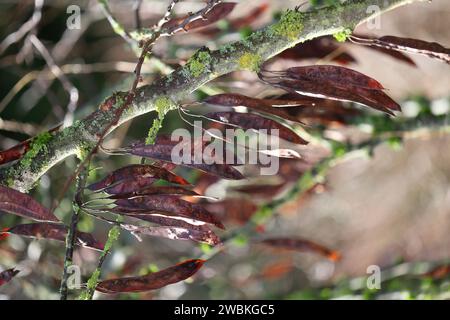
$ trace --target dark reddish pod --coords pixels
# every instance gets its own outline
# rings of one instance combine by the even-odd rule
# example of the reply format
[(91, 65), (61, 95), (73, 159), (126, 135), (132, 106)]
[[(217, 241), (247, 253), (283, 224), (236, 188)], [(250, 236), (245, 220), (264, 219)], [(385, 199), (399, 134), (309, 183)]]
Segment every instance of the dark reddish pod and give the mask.
[[(20, 224), (13, 227), (4, 229), (0, 234), (0, 237), (4, 236), (5, 237), (9, 234), (14, 234), (26, 237), (29, 237), (39, 239), (47, 239), (54, 240), (62, 242), (66, 242), (67, 227), (61, 224), (55, 223), (45, 223), (40, 223)], [(76, 240), (75, 244), (81, 246), (97, 250), (103, 250), (103, 244), (97, 241), (91, 234), (83, 232), (77, 231), (75, 239)]]
[(258, 115), (246, 113), (226, 112), (216, 112), (205, 115), (205, 117), (226, 123), (227, 124), (236, 125), (245, 130), (252, 129), (259, 130), (266, 129), (269, 136), (272, 130), (278, 130), (279, 137), (287, 141), (298, 144), (307, 144), (308, 142), (297, 135), (294, 131), (287, 127), (273, 120)]
[(0, 185), (0, 211), (4, 211), (13, 214), (26, 218), (38, 221), (46, 221), (59, 222), (58, 218), (46, 208), (30, 196), (24, 193), (18, 191), (11, 188)]
[(318, 65), (314, 66), (296, 67), (287, 69), (286, 71), (265, 71), (259, 74), (260, 78), (267, 83), (285, 90), (305, 96), (360, 103), (389, 114), (394, 115), (393, 111), (400, 111), (401, 109), (399, 105), (387, 95), (383, 91), (383, 86), (376, 80), (356, 71), (344, 67), (327, 65)]
[(153, 183), (158, 180), (152, 177), (149, 178), (137, 177), (134, 179), (126, 179), (116, 183), (111, 186), (104, 189), (102, 191), (111, 195), (123, 194), (124, 193), (136, 192), (142, 189), (147, 188), (153, 184)]
[(122, 199), (134, 197), (138, 196), (153, 195), (168, 195), (191, 196), (201, 196), (197, 192), (178, 186), (150, 186), (143, 189), (129, 193), (118, 193), (113, 195), (108, 198), (113, 199)]
[(28, 150), (32, 139), (27, 139), (29, 140), (24, 141), (17, 145), (12, 147), (11, 148), (0, 152), (0, 165), (20, 159)]
[(385, 36), (374, 41), (382, 46), (385, 45), (389, 49), (424, 55), (428, 56), (432, 58), (440, 59), (450, 65), (450, 48), (446, 48), (438, 43), (425, 41), (416, 39), (396, 37), (394, 36)]
[(147, 165), (131, 165), (116, 170), (101, 180), (88, 186), (87, 188), (92, 191), (96, 191), (103, 190), (110, 194), (129, 193), (137, 191), (152, 184), (154, 182), (159, 179), (173, 183), (183, 185), (189, 185), (188, 181), (164, 168), (151, 165)]
[(123, 213), (124, 215), (149, 222), (163, 226), (184, 228), (187, 229), (199, 231), (207, 231), (211, 229), (205, 224), (193, 224), (198, 221), (190, 221), (186, 219), (184, 220), (179, 217), (165, 214), (164, 212), (153, 212), (143, 212)]
[(347, 101), (359, 103), (365, 105), (392, 115), (395, 115), (391, 110), (400, 111), (400, 106), (390, 98), (382, 91), (366, 89), (353, 86), (349, 87), (342, 86), (335, 83), (331, 83), (325, 80), (318, 82), (314, 82), (303, 80), (286, 79), (281, 81), (275, 85), (289, 91), (304, 95), (340, 101)]
[(354, 70), (340, 66), (328, 65), (314, 65), (316, 66), (293, 67), (286, 70), (287, 75), (293, 79), (313, 81), (320, 81), (324, 80), (347, 86), (354, 86), (369, 89), (380, 90), (384, 89), (381, 83), (374, 79)]
[(190, 149), (191, 154), (186, 156), (190, 161), (175, 164), (196, 169), (225, 179), (236, 180), (244, 179), (244, 176), (236, 169), (232, 165), (216, 163), (209, 164), (202, 162), (199, 163), (195, 161), (194, 154), (197, 148), (199, 148), (201, 153), (206, 145), (206, 141), (200, 141), (192, 140), (186, 141), (182, 140), (177, 141), (173, 141), (169, 135), (158, 135), (154, 144), (148, 145), (142, 142), (136, 143), (123, 149), (126, 153), (142, 157), (150, 158), (155, 160), (173, 163), (172, 155), (172, 151), (176, 146), (183, 147), (184, 143), (189, 144), (186, 149)]
[[(437, 59), (450, 64), (450, 48), (447, 48), (438, 43), (409, 38), (405, 38), (393, 36), (386, 36), (378, 38), (374, 38), (358, 35), (359, 36), (353, 35), (350, 38), (354, 43), (380, 49), (384, 52), (403, 52), (422, 55)], [(391, 55), (396, 55), (391, 53)]]
[(182, 281), (192, 276), (201, 268), (205, 261), (206, 260), (192, 259), (160, 271), (143, 276), (119, 278), (102, 281), (98, 283), (96, 290), (101, 292), (110, 294), (114, 293), (129, 292), (140, 292), (158, 289), (174, 283)]
[(283, 119), (295, 122), (302, 123), (298, 118), (292, 116), (289, 112), (289, 108), (296, 107), (313, 106), (315, 103), (313, 99), (307, 99), (309, 98), (294, 100), (259, 99), (249, 97), (239, 94), (218, 94), (220, 95), (211, 96), (205, 99), (204, 102), (215, 105), (222, 106), (231, 107), (244, 106), (254, 111), (269, 115), (273, 115)]
[(145, 211), (165, 212), (178, 215), (212, 224), (224, 230), (224, 225), (220, 222), (221, 221), (208, 211), (201, 205), (192, 203), (181, 199), (177, 196), (165, 195), (154, 195), (152, 196), (143, 196), (130, 199), (120, 199), (115, 201), (115, 205), (119, 206), (118, 211), (122, 207), (126, 209), (135, 209)]
[(146, 235), (150, 236), (161, 237), (173, 240), (188, 240), (215, 246), (221, 243), (220, 239), (217, 236), (213, 231), (208, 228), (199, 229), (194, 229), (189, 227), (187, 228), (176, 226), (160, 226), (156, 227), (146, 226), (122, 225), (127, 229), (137, 236), (142, 235)]
[(258, 109), (261, 104), (268, 107), (274, 107), (275, 110), (282, 106), (285, 107), (310, 106), (314, 106), (318, 100), (312, 98), (299, 96), (295, 97), (274, 99), (273, 98), (267, 99), (261, 99), (250, 97), (244, 95), (233, 93), (225, 93), (212, 96), (202, 100), (207, 103), (216, 105), (232, 107), (237, 106), (244, 106), (259, 111)]

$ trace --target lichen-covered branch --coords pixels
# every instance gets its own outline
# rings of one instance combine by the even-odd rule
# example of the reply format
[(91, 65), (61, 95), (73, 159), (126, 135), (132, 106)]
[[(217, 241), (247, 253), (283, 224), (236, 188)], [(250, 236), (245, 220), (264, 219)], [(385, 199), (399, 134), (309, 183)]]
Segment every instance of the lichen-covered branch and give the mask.
[[(337, 6), (333, 6), (310, 12), (301, 12), (294, 10), (287, 10), (278, 22), (254, 33), (244, 40), (223, 46), (219, 50), (211, 52), (206, 48), (201, 49), (193, 55), (187, 63), (169, 75), (158, 80), (152, 84), (138, 88), (131, 103), (115, 122), (117, 113), (122, 105), (127, 93), (119, 92), (108, 98), (100, 105), (99, 109), (84, 119), (75, 122), (72, 126), (36, 137), (31, 143), (31, 148), (21, 160), (9, 167), (0, 168), (0, 182), (23, 192), (29, 191), (42, 175), (58, 162), (71, 155), (77, 154), (81, 157), (95, 147), (105, 130), (111, 131), (130, 119), (155, 110), (155, 102), (161, 99), (171, 100), (170, 108), (175, 108), (178, 102), (186, 98), (189, 94), (216, 77), (238, 70), (248, 70), (257, 71), (261, 63), (290, 47), (298, 43), (324, 35), (339, 34), (354, 29), (356, 25), (380, 13), (401, 5), (421, 0), (353, 0)], [(367, 8), (377, 5), (381, 9), (378, 13)]]

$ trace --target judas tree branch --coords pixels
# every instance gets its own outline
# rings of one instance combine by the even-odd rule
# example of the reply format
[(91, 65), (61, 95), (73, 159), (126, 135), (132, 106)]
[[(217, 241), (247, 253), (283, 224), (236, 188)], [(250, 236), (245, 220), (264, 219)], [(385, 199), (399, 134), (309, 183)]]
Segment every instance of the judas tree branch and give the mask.
[[(189, 94), (215, 78), (239, 70), (258, 71), (261, 64), (284, 50), (301, 42), (325, 35), (344, 33), (355, 28), (360, 23), (390, 9), (419, 0), (352, 0), (340, 5), (328, 7), (310, 12), (286, 11), (276, 23), (254, 33), (244, 40), (226, 45), (212, 52), (205, 48), (198, 51), (190, 58), (186, 64), (167, 76), (163, 77), (151, 84), (138, 88), (131, 102), (116, 122), (117, 115), (128, 92), (119, 92), (106, 99), (97, 110), (84, 119), (76, 121), (72, 126), (39, 135), (33, 139), (28, 150), (22, 158), (11, 166), (0, 168), (0, 183), (24, 192), (32, 188), (36, 181), (53, 166), (68, 156), (77, 155), (81, 158), (92, 150), (97, 144), (105, 130), (110, 132), (126, 121), (152, 111), (163, 112), (176, 108), (178, 102), (186, 98)], [(373, 10), (377, 7), (381, 10)]]

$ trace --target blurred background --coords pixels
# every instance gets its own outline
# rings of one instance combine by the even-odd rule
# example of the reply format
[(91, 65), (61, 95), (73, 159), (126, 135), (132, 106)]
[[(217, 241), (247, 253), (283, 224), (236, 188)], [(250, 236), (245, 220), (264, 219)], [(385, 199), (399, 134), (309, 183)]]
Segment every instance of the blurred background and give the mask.
[[(434, 267), (448, 264), (450, 255), (450, 137), (448, 129), (434, 134), (412, 136), (399, 145), (381, 144), (374, 149), (371, 156), (357, 156), (332, 168), (323, 186), (284, 205), (257, 236), (303, 237), (339, 251), (342, 257), (340, 261), (330, 261), (316, 254), (276, 250), (259, 245), (245, 237), (236, 237), (229, 246), (209, 260), (194, 278), (153, 292), (115, 296), (95, 295), (102, 299), (288, 299), (371, 298), (450, 298), (450, 279), (447, 272), (437, 277), (422, 275)], [(81, 29), (70, 30), (66, 28), (67, 9), (74, 1), (46, 0), (40, 12), (33, 14), (35, 1), (0, 0), (0, 149), (5, 149), (63, 122), (69, 112), (70, 101), (68, 91), (50, 71), (43, 54), (34, 48), (28, 37), (35, 34), (78, 93), (74, 118), (79, 119), (93, 111), (103, 99), (118, 90), (127, 90), (132, 84), (136, 55), (124, 40), (113, 31), (96, 1), (75, 1), (81, 10)], [(412, 119), (423, 113), (439, 117), (447, 126), (450, 109), (450, 65), (422, 56), (410, 56), (416, 67), (367, 48), (344, 42), (339, 48), (353, 58), (346, 65), (380, 81), (396, 101), (401, 102), (405, 117)], [(205, 45), (212, 49), (241, 38), (274, 21), (281, 10), (303, 4), (299, 1), (241, 1), (226, 20), (200, 31), (159, 40), (154, 50), (155, 58), (143, 66), (144, 85), (187, 60), (196, 49)], [(45, 240), (32, 240), (12, 235), (0, 243), (0, 270), (15, 267), (22, 271), (13, 281), (0, 288), (0, 299), (57, 299), (64, 254), (64, 244)], [(197, 257), (212, 249), (194, 243), (147, 237), (141, 242), (123, 231), (120, 241), (106, 263), (102, 278), (141, 274), (164, 268), (185, 259)], [(375, 36), (392, 35), (436, 42), (450, 48), (450, 1), (435, 0), (402, 7), (381, 16), (381, 29), (372, 30), (362, 23), (356, 33)], [(235, 185), (218, 182), (187, 169), (177, 169), (179, 173), (213, 196), (241, 199), (233, 205), (224, 205), (218, 209), (228, 229), (239, 228), (255, 206), (269, 201), (277, 191), (246, 195), (232, 190)], [(196, 101), (208, 95), (223, 92), (236, 92), (255, 97), (264, 97), (275, 91), (259, 81), (256, 75), (249, 72), (237, 72), (210, 82), (207, 89), (196, 91), (189, 100)], [(110, 0), (111, 10), (128, 31), (138, 27), (134, 8), (138, 7), (141, 27), (151, 27), (165, 12), (168, 1), (128, 1)], [(68, 158), (43, 176), (31, 194), (48, 207), (76, 165), (76, 158)], [(106, 147), (114, 148), (145, 137), (155, 115), (147, 114), (120, 127), (106, 140)], [(93, 164), (92, 181), (126, 164), (139, 163), (139, 158), (99, 154)], [(81, 266), (83, 275), (86, 279), (95, 267), (99, 253), (81, 248), (75, 251), (75, 262)], [(369, 265), (378, 265), (383, 271), (384, 281), (380, 293), (365, 289), (365, 279)], [(106, 239), (108, 225), (83, 215), (80, 230), (91, 232), (100, 240)], [(284, 69), (291, 66), (330, 62), (325, 56), (321, 59), (274, 59), (269, 62), (272, 69)], [(201, 1), (181, 1), (173, 11), (180, 16), (199, 9), (205, 4)], [(186, 125), (174, 111), (166, 117), (163, 133)], [(68, 222), (73, 190), (63, 200), (55, 214)], [(20, 218), (0, 213), (0, 228), (9, 227), (21, 222)], [(417, 130), (432, 123), (417, 118)], [(8, 36), (15, 32), (16, 40), (6, 47)], [(287, 162), (288, 173), (300, 175), (303, 170), (295, 171)], [(283, 182), (279, 188), (280, 195), (291, 186)], [(34, 23), (24, 35), (26, 20)], [(345, 134), (352, 135), (352, 128), (345, 128)], [(322, 149), (312, 155), (320, 157)]]

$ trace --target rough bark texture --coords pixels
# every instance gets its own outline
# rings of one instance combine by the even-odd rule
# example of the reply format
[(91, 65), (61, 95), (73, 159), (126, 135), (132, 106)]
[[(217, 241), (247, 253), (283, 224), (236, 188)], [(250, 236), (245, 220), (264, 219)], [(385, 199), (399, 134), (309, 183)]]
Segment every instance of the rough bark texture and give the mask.
[[(261, 63), (295, 44), (324, 35), (341, 34), (354, 29), (356, 25), (380, 13), (405, 4), (421, 0), (352, 0), (340, 5), (305, 13), (292, 10), (285, 12), (279, 22), (254, 33), (246, 39), (225, 46), (211, 53), (207, 48), (198, 50), (187, 63), (169, 75), (158, 80), (152, 84), (138, 88), (132, 103), (122, 114), (119, 121), (111, 127), (111, 131), (123, 123), (138, 116), (162, 107), (175, 108), (177, 102), (181, 101), (192, 92), (216, 77), (238, 70), (249, 70), (256, 71)], [(108, 127), (115, 117), (115, 113), (122, 103), (126, 93), (120, 92), (106, 99), (99, 109), (84, 119), (77, 121), (70, 127), (35, 138), (30, 149), (24, 157), (10, 167), (0, 168), (0, 183), (24, 192), (28, 191), (43, 174), (56, 164), (68, 156), (77, 154), (81, 157), (95, 146), (102, 132)], [(381, 11), (368, 10), (369, 6), (379, 6)], [(161, 106), (163, 101), (173, 101), (167, 106)]]

